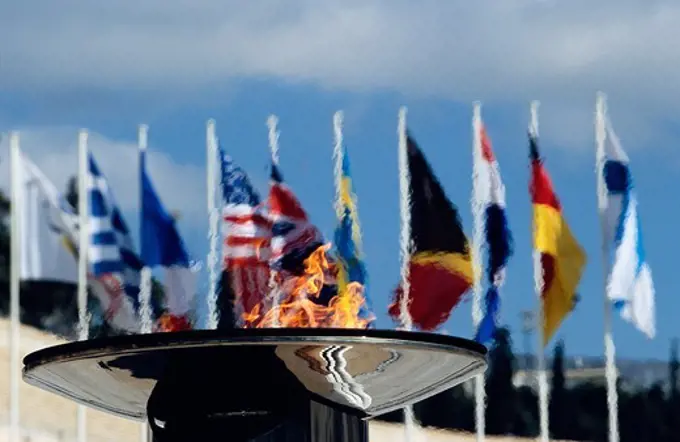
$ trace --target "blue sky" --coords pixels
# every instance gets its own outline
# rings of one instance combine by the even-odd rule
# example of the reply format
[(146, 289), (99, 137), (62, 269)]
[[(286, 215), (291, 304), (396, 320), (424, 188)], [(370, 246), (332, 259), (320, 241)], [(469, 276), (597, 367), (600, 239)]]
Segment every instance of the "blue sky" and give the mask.
[[(572, 354), (597, 355), (602, 354), (602, 279), (599, 225), (596, 211), (593, 119), (595, 92), (602, 87), (608, 94), (612, 122), (630, 156), (638, 188), (643, 227), (657, 292), (658, 336), (652, 342), (617, 317), (613, 323), (618, 352), (622, 357), (667, 358), (669, 340), (680, 333), (674, 317), (680, 309), (675, 280), (674, 221), (680, 214), (671, 197), (680, 168), (680, 152), (676, 146), (679, 87), (672, 80), (680, 58), (661, 37), (674, 38), (673, 17), (680, 17), (680, 7), (669, 0), (645, 3), (604, 1), (597, 5), (578, 0), (566, 5), (548, 1), (515, 0), (485, 8), (467, 3), (432, 1), (417, 8), (404, 1), (345, 2), (341, 7), (301, 0), (288, 8), (279, 1), (266, 2), (268, 7), (239, 7), (233, 2), (166, 0), (160, 10), (153, 0), (138, 8), (130, 2), (96, 6), (66, 2), (73, 13), (56, 20), (65, 12), (45, 0), (33, 0), (9, 6), (9, 14), (0, 19), (0, 48), (5, 55), (0, 93), (0, 131), (21, 130), (23, 148), (60, 187), (76, 166), (75, 143), (79, 126), (90, 129), (92, 148), (136, 230), (137, 173), (134, 148), (138, 123), (150, 125), (150, 171), (168, 208), (182, 211), (181, 229), (197, 259), (207, 254), (207, 220), (205, 190), (205, 122), (214, 117), (222, 144), (266, 193), (268, 157), (266, 118), (271, 112), (279, 116), (282, 171), (315, 222), (329, 238), (333, 229), (332, 116), (337, 109), (345, 112), (345, 142), (351, 156), (355, 189), (358, 193), (371, 293), (381, 327), (394, 327), (385, 312), (390, 294), (399, 277), (398, 237), (397, 114), (400, 105), (408, 105), (408, 123), (452, 200), (460, 209), (466, 230), (471, 235), (471, 102), (479, 98), (506, 185), (509, 220), (516, 242), (503, 295), (503, 320), (513, 329), (517, 349), (521, 348), (519, 312), (536, 306), (532, 276), (526, 128), (531, 98), (541, 100), (539, 115), (543, 151), (569, 223), (588, 254), (588, 265), (581, 286), (582, 301), (558, 333)], [(450, 334), (471, 337), (470, 302), (461, 304), (444, 328)], [(38, 7), (46, 11), (42, 19), (29, 12)], [(5, 161), (0, 185), (7, 185)], [(5, 140), (0, 155), (7, 156)]]

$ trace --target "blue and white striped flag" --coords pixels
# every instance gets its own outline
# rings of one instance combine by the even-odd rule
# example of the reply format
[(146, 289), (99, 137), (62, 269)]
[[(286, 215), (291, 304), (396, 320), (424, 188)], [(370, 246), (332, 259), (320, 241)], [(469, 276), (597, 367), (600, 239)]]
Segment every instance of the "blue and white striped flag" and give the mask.
[(132, 303), (136, 312), (139, 308), (139, 297), (142, 263), (134, 249), (130, 232), (116, 203), (109, 184), (97, 165), (90, 152), (87, 176), (87, 188), (89, 195), (89, 206), (91, 239), (88, 255), (92, 268), (92, 273), (96, 278), (107, 277), (112, 284), (118, 284), (118, 292), (122, 290)]
[(647, 263), (638, 211), (638, 204), (628, 158), (610, 124), (607, 119), (606, 124), (607, 138), (610, 142), (605, 144), (605, 151), (600, 153), (602, 178), (606, 192), (606, 205), (602, 212), (606, 247), (606, 253), (613, 252), (613, 261), (607, 284), (607, 295), (624, 319), (630, 322), (651, 339), (655, 334), (655, 294), (650, 267)]

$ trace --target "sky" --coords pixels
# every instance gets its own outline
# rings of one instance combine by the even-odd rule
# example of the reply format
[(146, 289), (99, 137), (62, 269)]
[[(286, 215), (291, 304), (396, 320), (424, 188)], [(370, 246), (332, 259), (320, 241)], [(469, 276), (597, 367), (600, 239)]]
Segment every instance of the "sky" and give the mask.
[[(399, 277), (399, 205), (397, 162), (397, 114), (400, 106), (408, 106), (408, 124), (453, 202), (459, 207), (466, 231), (471, 235), (472, 102), (478, 99), (506, 184), (509, 222), (515, 238), (515, 254), (509, 265), (503, 294), (502, 321), (512, 328), (516, 350), (524, 350), (519, 312), (536, 307), (531, 254), (531, 207), (528, 194), (528, 157), (526, 133), (530, 100), (540, 100), (539, 123), (542, 149), (569, 224), (589, 256), (580, 289), (582, 301), (557, 333), (573, 355), (603, 355), (603, 284), (600, 230), (596, 211), (594, 117), (595, 93), (606, 91), (612, 123), (629, 155), (637, 187), (648, 258), (657, 290), (657, 337), (652, 341), (618, 318), (613, 319), (618, 356), (629, 358), (667, 358), (670, 339), (680, 335), (676, 317), (680, 307), (675, 277), (678, 241), (675, 227), (680, 211), (673, 197), (680, 169), (677, 115), (680, 110), (680, 51), (673, 42), (679, 39), (680, 4), (672, 0), (506, 0), (502, 2), (363, 0), (324, 3), (317, 0), (239, 2), (228, 0), (162, 0), (99, 2), (32, 0), (0, 0), (0, 157), (0, 187), (8, 187), (7, 132), (19, 129), (22, 148), (61, 189), (77, 167), (77, 129), (88, 128), (91, 148), (134, 230), (138, 224), (137, 125), (149, 124), (149, 171), (167, 208), (181, 211), (179, 225), (193, 255), (203, 262), (208, 251), (205, 128), (208, 118), (216, 119), (218, 136), (226, 150), (246, 169), (263, 194), (267, 191), (268, 155), (266, 119), (272, 113), (279, 117), (281, 167), (284, 175), (319, 228), (330, 238), (335, 222), (333, 209), (332, 116), (337, 109), (345, 112), (344, 134), (358, 195), (370, 289), (381, 329), (394, 327), (385, 310)], [(469, 302), (460, 305), (441, 331), (469, 338), (473, 335)]]

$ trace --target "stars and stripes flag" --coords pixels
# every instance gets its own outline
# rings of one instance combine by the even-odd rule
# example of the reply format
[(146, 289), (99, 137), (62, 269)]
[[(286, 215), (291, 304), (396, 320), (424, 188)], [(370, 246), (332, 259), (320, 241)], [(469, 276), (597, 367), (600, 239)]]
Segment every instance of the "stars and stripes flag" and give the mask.
[(221, 164), (221, 182), (223, 199), (222, 216), (223, 258), (223, 269), (228, 272), (230, 284), (235, 296), (235, 305), (237, 313), (250, 312), (263, 301), (269, 290), (269, 263), (271, 256), (272, 223), (268, 216), (257, 192), (252, 185), (246, 173), (218, 146)]

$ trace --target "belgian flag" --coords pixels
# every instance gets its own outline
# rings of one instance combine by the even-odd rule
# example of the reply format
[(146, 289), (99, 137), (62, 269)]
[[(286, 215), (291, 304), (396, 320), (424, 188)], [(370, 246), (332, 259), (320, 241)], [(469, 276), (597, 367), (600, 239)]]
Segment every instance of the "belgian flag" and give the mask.
[[(464, 233), (457, 209), (446, 196), (442, 187), (420, 149), (412, 137), (407, 135), (408, 165), (411, 196), (410, 218), (411, 236), (409, 271), (410, 288), (409, 293), (409, 312), (414, 325), (420, 329), (428, 331), (435, 329), (447, 320), (452, 310), (473, 283), (473, 270), (469, 243)], [(400, 286), (396, 291), (394, 300), (388, 309), (391, 317), (398, 318), (400, 314), (400, 301), (403, 295), (403, 291)]]
[(541, 281), (541, 302), (543, 326), (543, 341), (544, 347), (548, 343), (567, 315), (572, 311), (577, 298), (576, 292), (586, 261), (585, 253), (574, 237), (563, 215), (561, 205), (553, 189), (551, 181), (538, 152), (538, 144), (535, 134), (529, 133), (531, 170), (530, 192), (533, 206), (533, 231), (534, 249), (540, 256), (540, 261)]

